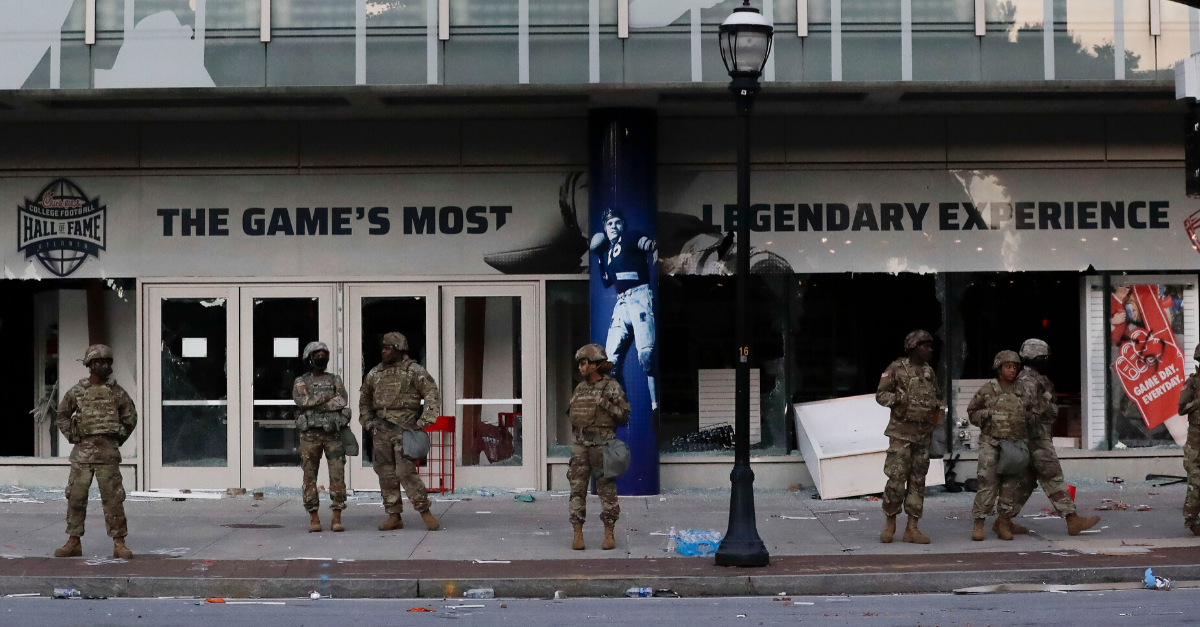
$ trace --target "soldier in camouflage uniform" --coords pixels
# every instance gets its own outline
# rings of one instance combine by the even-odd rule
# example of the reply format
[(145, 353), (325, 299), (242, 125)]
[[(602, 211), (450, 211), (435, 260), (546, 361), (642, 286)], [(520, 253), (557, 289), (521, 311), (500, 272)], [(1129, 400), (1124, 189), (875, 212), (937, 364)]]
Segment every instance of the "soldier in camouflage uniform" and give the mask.
[(326, 372), (330, 354), (328, 346), (321, 342), (310, 342), (304, 349), (302, 358), (309, 363), (311, 370), (295, 380), (293, 388), (293, 398), (299, 409), (296, 415), (296, 427), (300, 435), (299, 449), (303, 474), (303, 500), (305, 509), (310, 513), (310, 532), (321, 532), (322, 528), (318, 513), (319, 505), (317, 479), (321, 457), (324, 452), (329, 470), (329, 490), (332, 514), (331, 531), (344, 532), (340, 516), (346, 502), (345, 467), (346, 455), (338, 431), (349, 422), (349, 415), (347, 395), (342, 379), (337, 375)]
[(83, 362), (91, 373), (66, 392), (58, 407), (58, 426), (69, 442), (75, 445), (70, 455), (71, 469), (66, 490), (68, 542), (54, 553), (56, 557), (82, 556), (80, 537), (84, 534), (90, 484), (94, 475), (100, 492), (108, 536), (113, 538), (113, 558), (131, 559), (133, 555), (126, 545), (127, 522), (123, 507), (125, 496), (119, 465), (121, 461), (119, 447), (129, 438), (137, 424), (137, 415), (133, 401), (123, 388), (110, 378), (113, 361), (111, 349), (107, 345), (98, 344), (87, 347)]
[(438, 530), (439, 522), (429, 510), (430, 504), (426, 489), (413, 462), (403, 456), (402, 444), (405, 431), (422, 429), (436, 421), (441, 404), (440, 393), (434, 380), (424, 368), (409, 357), (407, 338), (398, 332), (390, 332), (384, 336), (381, 351), (383, 361), (367, 374), (360, 390), (359, 419), (364, 428), (372, 434), (373, 443), (372, 464), (378, 477), (385, 509), (389, 516), (378, 528), (382, 531), (402, 528), (401, 485), (408, 494), (411, 505), (419, 512), (429, 531)]
[[(1183, 509), (1184, 523), (1195, 535), (1200, 536), (1200, 370), (1189, 376), (1180, 394), (1178, 411), (1180, 415), (1187, 415), (1189, 424), (1187, 438), (1184, 448), (1183, 462), (1187, 477), (1187, 489)], [(1200, 360), (1200, 344), (1194, 352), (1194, 359)]]
[(596, 488), (602, 507), (600, 518), (604, 525), (603, 550), (615, 549), (614, 528), (620, 513), (615, 479), (599, 476), (603, 465), (602, 445), (615, 437), (615, 427), (628, 421), (630, 408), (620, 384), (608, 374), (614, 366), (608, 359), (604, 348), (597, 344), (588, 344), (578, 350), (575, 355), (578, 368), (584, 379), (576, 388), (569, 404), (569, 411), (574, 439), (568, 473), (571, 492), (569, 504), (570, 518), (574, 531), (572, 549), (584, 550), (583, 526), (586, 518), (586, 502), (589, 479), (595, 475)]
[[(1058, 410), (1053, 383), (1044, 373), (1048, 364), (1050, 351), (1047, 343), (1039, 339), (1031, 338), (1022, 343), (1020, 355), (1024, 365), (1016, 381), (1018, 391), (1026, 401), (1030, 413), (1028, 421), (1028, 443), (1031, 459), (1030, 469), (1022, 478), (1016, 499), (1016, 511), (1020, 510), (1030, 497), (1034, 489), (1039, 482), (1057, 514), (1065, 519), (1069, 535), (1074, 536), (1096, 525), (1100, 520), (1099, 516), (1082, 517), (1077, 515), (1077, 509), (1065, 486), (1064, 475), (1053, 444), (1052, 429), (1058, 417)], [(1014, 523), (1012, 533), (1028, 533), (1027, 529)]]
[(998, 499), (999, 519), (996, 526), (997, 536), (1003, 540), (1012, 540), (1012, 520), (1019, 512), (1016, 502), (1022, 475), (998, 475), (997, 468), (1003, 441), (1024, 442), (1028, 436), (1028, 403), (1017, 388), (1017, 376), (1021, 367), (1020, 358), (1015, 351), (1003, 350), (996, 355), (993, 365), (998, 377), (985, 383), (970, 401), (967, 410), (971, 424), (980, 428), (977, 469), (978, 489), (972, 510), (973, 518), (972, 540), (983, 541), (986, 516), (996, 513)]
[(883, 497), (883, 510), (887, 518), (880, 540), (884, 543), (892, 542), (896, 528), (896, 518), (903, 507), (907, 515), (907, 524), (903, 538), (904, 542), (928, 544), (931, 540), (919, 530), (918, 521), (922, 515), (926, 476), (929, 464), (928, 453), (933, 429), (941, 422), (943, 398), (933, 369), (929, 364), (933, 354), (933, 338), (927, 331), (917, 330), (906, 335), (904, 346), (907, 356), (891, 363), (881, 377), (876, 396), (877, 403), (892, 410), (886, 433), (890, 440), (884, 470), (888, 478)]

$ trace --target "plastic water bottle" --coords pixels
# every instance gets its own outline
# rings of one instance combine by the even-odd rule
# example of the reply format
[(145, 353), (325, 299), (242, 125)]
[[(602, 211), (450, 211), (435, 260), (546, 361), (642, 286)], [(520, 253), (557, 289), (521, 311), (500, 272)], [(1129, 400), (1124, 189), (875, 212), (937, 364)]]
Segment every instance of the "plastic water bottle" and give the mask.
[(77, 599), (81, 598), (81, 592), (76, 589), (55, 588), (53, 591), (53, 598), (58, 599)]
[(669, 531), (665, 552), (672, 553), (676, 551), (678, 543), (678, 535), (674, 526), (672, 526)]
[(491, 599), (495, 598), (494, 588), (482, 588), (480, 589), (470, 589), (464, 593), (464, 598), (481, 599)]
[(627, 597), (638, 598), (654, 597), (654, 589), (649, 587), (632, 587), (627, 589), (625, 593)]

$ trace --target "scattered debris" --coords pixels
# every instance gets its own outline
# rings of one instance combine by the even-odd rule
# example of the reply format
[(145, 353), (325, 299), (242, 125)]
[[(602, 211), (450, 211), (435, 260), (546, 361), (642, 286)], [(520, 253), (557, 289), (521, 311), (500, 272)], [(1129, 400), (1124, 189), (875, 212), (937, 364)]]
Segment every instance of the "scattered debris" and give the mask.
[(1124, 483), (1124, 479), (1115, 476), (1108, 479), (1107, 478), (1107, 482), (1114, 484), (1122, 484)]
[(286, 603), (282, 601), (224, 601), (222, 602), (228, 605), (246, 605), (250, 604), (263, 605), (286, 605)]
[(177, 547), (179, 548), (159, 549), (149, 551), (150, 554), (170, 556), (171, 557), (181, 557), (191, 550), (190, 548), (186, 547)]
[(217, 597), (210, 598), (206, 598), (204, 603), (218, 603), (222, 604), (226, 603), (225, 599)]
[(333, 561), (333, 558), (325, 557), (288, 557), (283, 559), (286, 561)]
[(723, 533), (713, 530), (681, 530), (678, 535), (676, 552), (683, 556), (705, 556), (715, 554), (723, 538)]
[(321, 599), (321, 594), (314, 590), (309, 592), (309, 598), (312, 600), (317, 600)]
[(41, 593), (35, 593), (22, 593), (8, 594), (4, 597), (10, 598), (33, 597), (38, 597), (42, 596)]
[(247, 488), (227, 488), (226, 493), (228, 496), (233, 497), (241, 495), (245, 495), (247, 492)]
[(512, 560), (487, 560), (475, 559), (472, 563), (481, 564), (510, 564)]
[(183, 500), (190, 499), (218, 500), (224, 497), (221, 493), (201, 492), (193, 492), (189, 490), (153, 490), (149, 491), (133, 491), (126, 493), (129, 496), (154, 499), (152, 498)]
[(436, 610), (431, 608), (419, 607), (413, 607), (407, 610), (409, 612), (436, 612)]
[(85, 564), (89, 566), (94, 566), (110, 564), (120, 564), (127, 563), (127, 560), (120, 558), (93, 558), (85, 561)]
[(874, 501), (880, 501), (880, 498), (876, 496), (864, 496), (862, 499), (863, 500), (876, 502)]
[(27, 498), (15, 497), (17, 498), (0, 498), (0, 503), (21, 503), (44, 504), (45, 501)]
[(495, 598), (495, 593), (493, 588), (477, 588), (475, 589), (470, 589), (463, 593), (464, 598), (483, 599), (490, 599)]
[(631, 587), (625, 591), (625, 596), (633, 598), (646, 598), (654, 596), (654, 589), (649, 587)]
[(1161, 591), (1169, 591), (1174, 587), (1174, 582), (1168, 578), (1154, 576), (1152, 572), (1152, 568), (1146, 568), (1144, 575), (1145, 587), (1148, 589), (1153, 589)]
[(551, 532), (545, 531), (534, 531), (532, 535), (539, 536), (547, 536), (551, 535)]
[(492, 511), (477, 511), (474, 513), (479, 514), (492, 514)]
[(810, 517), (804, 516), (795, 516), (779, 515), (778, 517), (782, 519), (789, 520), (818, 520), (815, 516)]
[(53, 598), (58, 599), (78, 599), (82, 597), (81, 593), (78, 589), (60, 588), (55, 588), (53, 591)]
[(677, 598), (681, 598), (680, 594), (668, 588), (662, 588), (655, 591), (655, 596), (660, 597)]
[(253, 495), (253, 499), (259, 501), (264, 500), (264, 493), (262, 492), (254, 492)]
[(452, 498), (434, 498), (433, 500), (436, 502), (460, 502), (464, 499)]
[(1146, 512), (1154, 510), (1153, 509), (1153, 508), (1147, 505), (1138, 505), (1136, 509), (1136, 511), (1142, 512)]
[(514, 497), (515, 501), (531, 503), (536, 501), (536, 498), (531, 494), (519, 494)]
[(564, 591), (560, 590), (555, 590), (553, 598), (556, 600), (561, 600), (566, 598), (566, 595)]
[(856, 546), (854, 547), (845, 547), (840, 550), (843, 552), (848, 552), (857, 550), (861, 550), (861, 547)]
[[(473, 609), (484, 608), (487, 606), (483, 604), (464, 604), (462, 605), (445, 606), (446, 609)], [(556, 599), (557, 597), (558, 592), (556, 592)]]
[(850, 517), (843, 519), (839, 519), (838, 522), (853, 522), (858, 521), (861, 519), (854, 517)]

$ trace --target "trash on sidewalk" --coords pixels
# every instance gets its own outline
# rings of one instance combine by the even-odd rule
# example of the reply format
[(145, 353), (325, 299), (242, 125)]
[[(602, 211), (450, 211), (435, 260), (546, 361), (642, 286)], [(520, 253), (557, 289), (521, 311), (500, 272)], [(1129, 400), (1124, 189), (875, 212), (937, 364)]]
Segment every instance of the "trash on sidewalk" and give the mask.
[(20, 593), (8, 594), (4, 597), (11, 598), (34, 597), (38, 597), (42, 596), (41, 593), (35, 593)]
[(815, 516), (810, 517), (804, 516), (795, 516), (779, 515), (778, 517), (782, 519), (789, 520), (818, 520)]
[(186, 547), (177, 547), (179, 548), (159, 549), (149, 551), (150, 554), (161, 555), (173, 557), (181, 557), (191, 550), (190, 548)]
[(1113, 583), (1073, 584), (1062, 585), (1046, 584), (998, 584), (955, 589), (954, 594), (984, 594), (1030, 592), (1074, 592), (1129, 590), (1141, 588), (1143, 584), (1139, 582), (1117, 582)]
[(473, 609), (486, 608), (486, 605), (482, 604), (464, 604), (460, 605), (455, 605), (445, 606), (446, 609)]
[(227, 488), (226, 493), (228, 496), (233, 497), (241, 495), (245, 495), (247, 492), (247, 488)]
[(514, 497), (515, 501), (530, 503), (535, 502), (536, 498), (531, 494), (519, 494)]
[(844, 519), (840, 519), (836, 522), (853, 522), (858, 521), (861, 519), (854, 517), (849, 517)]
[(475, 559), (472, 563), (481, 564), (510, 564), (512, 560), (487, 560)]
[(318, 600), (322, 598), (320, 593), (314, 590), (313, 590), (309, 592), (309, 598), (312, 600)]
[(210, 598), (206, 598), (204, 603), (218, 603), (223, 604), (226, 602), (225, 599), (217, 597)]
[(431, 608), (419, 607), (413, 607), (406, 610), (409, 612), (436, 612), (436, 610)]
[(132, 491), (127, 493), (127, 496), (146, 498), (175, 499), (182, 500), (191, 499), (214, 500), (219, 500), (223, 498), (223, 494), (219, 493), (186, 491), (182, 490), (152, 490), (150, 491)]
[(553, 598), (556, 600), (561, 600), (567, 598), (567, 596), (565, 592), (561, 590), (555, 590)]
[(77, 599), (81, 598), (81, 593), (78, 589), (62, 588), (55, 588), (53, 591), (53, 599)]
[(463, 593), (464, 598), (481, 599), (490, 599), (495, 598), (495, 593), (493, 588), (477, 588), (475, 589), (470, 589)]
[(1108, 479), (1107, 478), (1107, 482), (1114, 484), (1120, 484), (1124, 483), (1124, 479), (1115, 476)]
[(1153, 509), (1153, 507), (1146, 505), (1138, 505), (1136, 509), (1136, 511), (1142, 512), (1146, 512), (1154, 510)]
[(95, 558), (85, 561), (85, 564), (89, 566), (94, 566), (112, 564), (120, 564), (127, 563), (128, 560), (120, 558)]
[(676, 552), (683, 556), (706, 556), (715, 554), (723, 538), (723, 533), (713, 530), (683, 530), (679, 532)]
[(673, 590), (668, 588), (661, 588), (656, 590), (654, 596), (658, 597), (677, 598), (681, 598), (681, 595)]
[(633, 598), (646, 598), (655, 596), (654, 593), (654, 589), (649, 587), (631, 587), (625, 591), (625, 596)]
[(264, 500), (264, 493), (262, 492), (254, 492), (253, 495), (253, 499), (256, 500)]
[(283, 559), (286, 561), (333, 561), (333, 558), (325, 557), (288, 557)]
[(1170, 579), (1153, 575), (1152, 568), (1147, 568), (1144, 574), (1145, 588), (1163, 591), (1169, 591), (1174, 587), (1174, 582)]

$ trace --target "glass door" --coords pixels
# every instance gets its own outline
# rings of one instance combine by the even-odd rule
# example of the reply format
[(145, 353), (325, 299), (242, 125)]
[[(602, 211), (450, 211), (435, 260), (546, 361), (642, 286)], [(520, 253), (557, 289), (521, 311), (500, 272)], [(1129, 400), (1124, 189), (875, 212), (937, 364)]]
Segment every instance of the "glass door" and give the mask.
[(517, 488), (537, 488), (544, 447), (535, 399), (538, 386), (534, 364), (538, 308), (534, 304), (535, 290), (533, 285), (469, 285), (442, 287), (442, 333), (445, 362), (443, 374), (443, 414), (456, 416), (457, 484), (464, 486), (491, 486)]
[(410, 357), (425, 367), (441, 387), (439, 354), (437, 286), (432, 284), (352, 284), (347, 286), (345, 309), (348, 313), (345, 341), (347, 355), (345, 380), (354, 417), (350, 425), (359, 439), (361, 455), (357, 458), (350, 458), (347, 464), (348, 486), (351, 490), (379, 490), (377, 478), (371, 466), (372, 442), (369, 433), (364, 434), (359, 423), (359, 393), (363, 379), (370, 370), (381, 362), (381, 340), (386, 333), (399, 332), (405, 335), (410, 347)]
[(148, 346), (150, 404), (145, 423), (149, 445), (149, 485), (154, 488), (223, 488), (240, 486), (240, 469), (238, 417), (239, 383), (237, 287), (199, 286), (195, 287), (149, 287), (148, 292)]
[[(331, 347), (329, 371), (339, 375), (338, 344), (334, 329), (334, 287), (330, 286), (256, 286), (240, 288), (240, 347), (242, 387), (240, 421), (242, 486), (250, 488), (273, 486), (299, 488), (302, 484), (299, 451), (299, 434), (295, 428), (296, 408), (292, 396), (293, 381), (309, 369), (302, 359), (302, 350), (309, 342), (322, 341)], [(328, 485), (326, 463), (321, 463), (318, 485)]]

